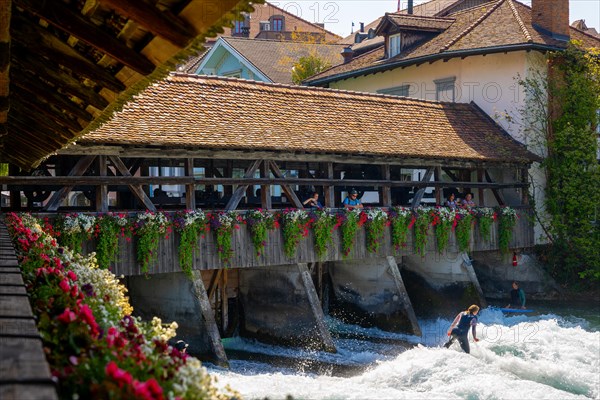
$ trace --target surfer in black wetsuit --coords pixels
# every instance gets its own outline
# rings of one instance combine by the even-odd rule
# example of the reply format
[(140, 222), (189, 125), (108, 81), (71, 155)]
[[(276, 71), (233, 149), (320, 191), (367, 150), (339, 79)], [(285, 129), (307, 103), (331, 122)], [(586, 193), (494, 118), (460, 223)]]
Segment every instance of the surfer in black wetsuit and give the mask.
[(475, 305), (471, 305), (467, 310), (458, 314), (452, 323), (447, 333), (450, 338), (448, 342), (444, 346), (448, 349), (455, 339), (457, 339), (462, 349), (468, 354), (470, 353), (470, 348), (468, 338), (469, 327), (471, 328), (473, 337), (475, 342), (479, 341), (476, 334), (477, 315), (479, 311), (479, 306)]
[(504, 308), (518, 308), (525, 309), (526, 300), (524, 291), (519, 288), (518, 282), (514, 281), (512, 283), (512, 288), (513, 288), (510, 292), (510, 298), (511, 296), (510, 304)]

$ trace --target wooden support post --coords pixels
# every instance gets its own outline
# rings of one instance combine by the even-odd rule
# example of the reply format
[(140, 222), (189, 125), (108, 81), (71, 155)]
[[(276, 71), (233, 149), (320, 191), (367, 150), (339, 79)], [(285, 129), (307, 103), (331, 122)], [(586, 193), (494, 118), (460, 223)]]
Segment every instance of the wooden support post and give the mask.
[[(391, 190), (391, 186), (387, 185), (386, 185), (382, 187), (382, 203), (383, 207), (391, 207), (392, 205)], [(385, 164), (383, 165), (382, 166), (382, 171), (383, 179), (387, 181), (390, 181), (391, 177), (390, 166), (389, 164)]]
[[(245, 193), (249, 185), (247, 184), (242, 184), (237, 187), (231, 198), (227, 204), (225, 208), (228, 212), (236, 209), (238, 205)], [(255, 173), (258, 169), (263, 160), (255, 160), (251, 166), (247, 170), (244, 176), (244, 178), (248, 179), (253, 177)]]
[[(289, 200), (295, 207), (299, 209), (303, 209), (304, 207), (301, 201), (293, 190), (289, 185), (281, 185), (282, 189)], [(269, 161), (270, 168), (276, 178), (284, 178), (284, 177), (277, 165), (274, 161)]]
[(467, 274), (471, 282), (477, 291), (480, 303), (480, 306), (482, 309), (487, 307), (487, 302), (484, 295), (471, 261), (467, 253), (463, 251), (462, 255), (463, 261), (461, 265)]
[[(478, 188), (478, 200), (477, 204), (481, 207), (485, 207), (485, 195), (484, 188), (479, 187), (481, 188)], [(483, 169), (479, 168), (478, 170), (477, 168), (477, 181), (481, 183), (484, 182), (483, 177)]]
[[(145, 206), (149, 210), (155, 212), (156, 208), (155, 206), (147, 195), (142, 188), (142, 185), (138, 184), (132, 184), (128, 185), (130, 189), (138, 198)], [(111, 161), (117, 170), (124, 176), (132, 176), (129, 170), (118, 156), (108, 156)]]
[[(435, 189), (435, 193), (436, 203), (438, 205), (442, 205), (443, 203), (442, 194), (444, 189), (440, 187)], [(441, 166), (440, 168), (439, 166), (435, 168), (434, 177), (434, 179), (437, 183), (437, 181), (441, 181), (441, 177), (442, 173)]]
[[(224, 171), (224, 176), (230, 178), (234, 177), (233, 176), (233, 160), (228, 160), (227, 159), (226, 164)], [(233, 188), (231, 185), (228, 185), (224, 186), (224, 195), (227, 196), (231, 196), (233, 193)]]
[(209, 300), (211, 298), (216, 290), (222, 271), (221, 269), (217, 269), (219, 270), (214, 270), (213, 275), (211, 278), (209, 285), (208, 291), (207, 291)]
[(220, 287), (221, 291), (220, 295), (221, 299), (221, 332), (226, 332), (228, 328), (228, 321), (229, 317), (228, 312), (228, 297), (227, 292), (228, 272), (225, 268), (221, 276), (221, 282)]
[[(105, 184), (99, 184), (96, 189), (96, 211), (104, 213), (108, 211), (108, 186)], [(98, 164), (99, 176), (107, 176), (107, 157), (104, 155), (99, 155), (97, 158)]]
[[(195, 184), (186, 184), (186, 208), (189, 210), (196, 210), (195, 189)], [(186, 158), (185, 161), (185, 172), (186, 176), (194, 177), (194, 158)]]
[[(10, 206), (11, 210), (20, 210), (21, 208), (21, 191), (11, 190), (10, 193)], [(9, 164), (9, 174), (10, 176), (14, 176), (18, 175), (19, 170), (20, 169), (12, 164)]]
[(423, 336), (410, 299), (408, 295), (402, 278), (397, 264), (394, 256), (387, 256), (388, 269), (392, 276), (398, 293), (402, 300), (402, 303), (407, 316), (410, 321), (413, 330), (413, 334), (417, 336)]
[[(266, 210), (272, 209), (271, 193), (270, 192), (271, 187), (267, 184), (263, 184), (261, 187), (261, 207)], [(261, 166), (261, 178), (270, 178), (270, 162), (265, 160)]]
[[(529, 187), (527, 186), (522, 188), (521, 189), (522, 205), (529, 205)], [(524, 183), (528, 184), (529, 177), (528, 174), (528, 169), (524, 167), (520, 170), (521, 172), (521, 182)]]
[[(424, 194), (426, 187), (423, 187), (418, 190), (413, 199), (412, 205), (411, 208), (416, 209), (419, 205)], [(422, 182), (429, 182), (434, 171), (434, 167), (429, 167), (421, 181)]]
[[(497, 189), (492, 189), (492, 192), (496, 200), (500, 206), (504, 206), (506, 204), (503, 196), (501, 192)], [(485, 177), (488, 183), (493, 183), (493, 181), (487, 170), (485, 170)]]
[[(54, 193), (44, 208), (45, 211), (56, 211), (59, 207), (63, 200), (67, 197), (68, 193), (72, 190), (74, 186), (70, 185), (71, 186), (65, 186)], [(71, 170), (67, 176), (82, 176), (83, 174), (89, 167), (95, 159), (97, 155), (87, 155), (89, 156), (84, 156), (78, 160), (74, 167)]]
[[(328, 185), (330, 186), (324, 186), (324, 203), (325, 207), (331, 208), (335, 208), (335, 193), (334, 186)], [(333, 162), (326, 162), (326, 169), (327, 179), (333, 180), (334, 176)]]

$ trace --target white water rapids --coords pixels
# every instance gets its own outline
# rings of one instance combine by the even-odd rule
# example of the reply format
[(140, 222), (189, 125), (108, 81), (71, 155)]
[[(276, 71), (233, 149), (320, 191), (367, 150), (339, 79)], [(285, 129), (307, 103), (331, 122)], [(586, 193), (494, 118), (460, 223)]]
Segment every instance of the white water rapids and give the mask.
[[(233, 360), (229, 371), (209, 367), (210, 372), (217, 376), (219, 386), (229, 385), (245, 399), (284, 399), (288, 394), (297, 399), (559, 399), (600, 399), (600, 332), (583, 318), (565, 318), (551, 314), (532, 316), (504, 316), (500, 311), (487, 309), (481, 312), (477, 328), (480, 341), (474, 344), (470, 334), (471, 354), (464, 354), (456, 342), (449, 350), (441, 346), (447, 338), (445, 332), (451, 320), (419, 320), (423, 331), (423, 338), (387, 333), (374, 329), (364, 329), (329, 320), (330, 329), (334, 332), (359, 333), (370, 337), (419, 341), (424, 344), (404, 351), (398, 344), (352, 339), (336, 339), (337, 354), (301, 351), (237, 339), (226, 342), (226, 348), (299, 359), (293, 368), (275, 367), (270, 362)], [(368, 365), (365, 369), (347, 377), (334, 376), (325, 369), (319, 373), (304, 372), (302, 366), (305, 359), (313, 359), (331, 364)]]

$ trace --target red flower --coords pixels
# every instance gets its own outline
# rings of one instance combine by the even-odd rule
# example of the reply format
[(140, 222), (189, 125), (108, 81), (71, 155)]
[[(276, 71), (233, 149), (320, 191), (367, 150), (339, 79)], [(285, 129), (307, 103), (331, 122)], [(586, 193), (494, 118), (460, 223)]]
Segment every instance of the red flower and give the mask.
[(57, 317), (58, 320), (66, 324), (68, 324), (76, 320), (76, 314), (70, 310), (71, 309), (67, 307), (62, 314)]
[(133, 380), (131, 374), (124, 370), (120, 369), (114, 361), (110, 361), (105, 368), (105, 372), (108, 377), (113, 379), (118, 383), (119, 387), (127, 386), (131, 385)]
[(67, 293), (69, 293), (71, 289), (71, 288), (67, 280), (68, 279), (63, 279), (59, 284), (60, 289), (64, 292)]
[(77, 281), (77, 275), (72, 271), (68, 271), (67, 275), (70, 280), (74, 282)]

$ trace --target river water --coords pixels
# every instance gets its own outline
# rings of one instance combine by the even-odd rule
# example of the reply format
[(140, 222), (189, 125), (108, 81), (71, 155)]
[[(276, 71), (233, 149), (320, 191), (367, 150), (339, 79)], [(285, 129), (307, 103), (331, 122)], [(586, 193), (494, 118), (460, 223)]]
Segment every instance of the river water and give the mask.
[(333, 354), (267, 345), (239, 338), (225, 339), (224, 344), (230, 358), (231, 370), (224, 370), (207, 364), (209, 371), (217, 377), (219, 386), (229, 385), (245, 399), (285, 399), (288, 394), (295, 399), (573, 399), (600, 399), (600, 314), (598, 305), (590, 304), (585, 306), (565, 307), (538, 306), (536, 313), (525, 315), (506, 315), (495, 309), (485, 309), (480, 312), (478, 335), (481, 340), (477, 343), (471, 342), (471, 354), (464, 354), (456, 342), (449, 350), (441, 346), (448, 339), (445, 333), (452, 317), (419, 320), (424, 337), (409, 336), (344, 324), (332, 318), (326, 319), (339, 353)]

